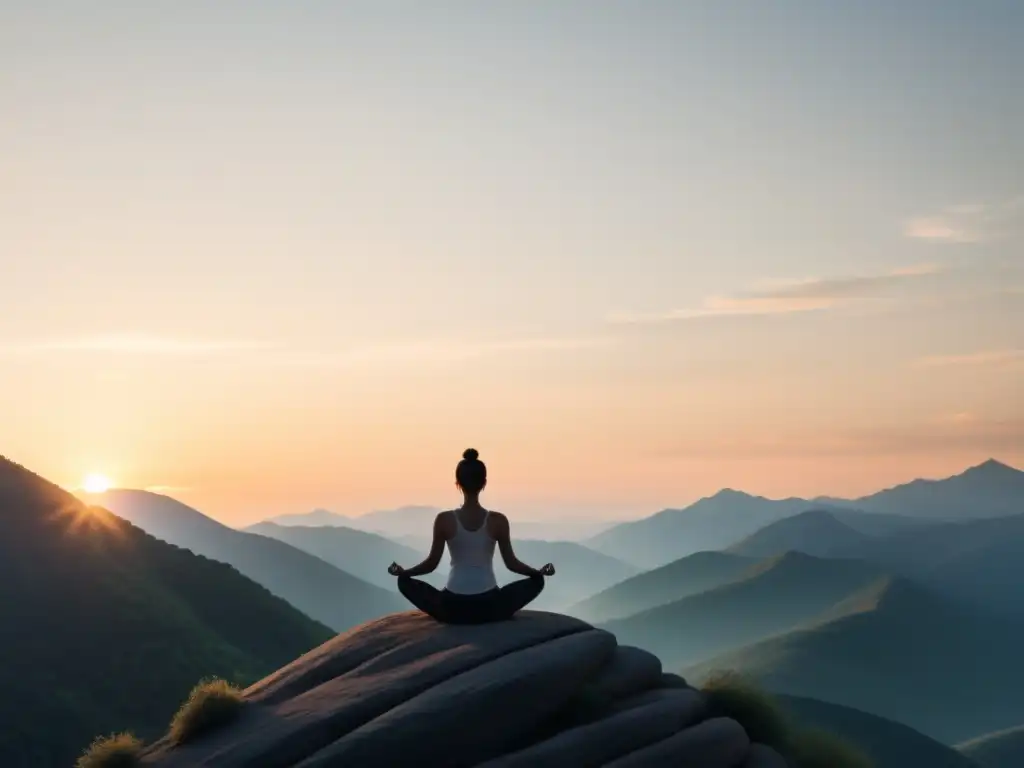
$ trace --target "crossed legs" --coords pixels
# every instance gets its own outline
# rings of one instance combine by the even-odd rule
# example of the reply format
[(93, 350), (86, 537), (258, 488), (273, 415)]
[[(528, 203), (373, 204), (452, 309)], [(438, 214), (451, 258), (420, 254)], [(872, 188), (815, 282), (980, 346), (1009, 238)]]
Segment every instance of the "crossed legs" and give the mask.
[(435, 588), (427, 583), (408, 576), (399, 576), (398, 581), (399, 591), (417, 608), (441, 622), (456, 624), (472, 624), (507, 620), (535, 599), (544, 588), (544, 576), (537, 575), (515, 581), (500, 588), (476, 595), (462, 595)]

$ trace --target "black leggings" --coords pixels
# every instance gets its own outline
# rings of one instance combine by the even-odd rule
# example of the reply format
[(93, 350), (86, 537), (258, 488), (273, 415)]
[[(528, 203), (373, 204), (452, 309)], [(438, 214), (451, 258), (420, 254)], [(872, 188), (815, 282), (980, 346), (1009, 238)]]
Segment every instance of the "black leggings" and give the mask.
[(439, 590), (427, 583), (408, 576), (399, 576), (398, 581), (399, 591), (417, 608), (441, 622), (453, 624), (476, 624), (507, 620), (538, 596), (544, 587), (544, 576), (535, 575), (480, 594), (462, 595), (445, 590)]

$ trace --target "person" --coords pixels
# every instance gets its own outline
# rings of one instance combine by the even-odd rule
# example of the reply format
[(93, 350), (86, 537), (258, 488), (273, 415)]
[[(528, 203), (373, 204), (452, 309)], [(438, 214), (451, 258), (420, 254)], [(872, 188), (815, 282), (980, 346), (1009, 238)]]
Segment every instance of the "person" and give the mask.
[[(398, 577), (398, 589), (414, 606), (441, 622), (455, 624), (479, 624), (509, 619), (538, 596), (544, 588), (545, 578), (555, 575), (555, 567), (550, 562), (539, 569), (526, 565), (516, 557), (511, 543), (509, 521), (503, 514), (485, 509), (478, 499), (487, 482), (487, 470), (476, 449), (466, 449), (456, 469), (455, 480), (464, 497), (464, 504), (458, 509), (439, 513), (434, 520), (432, 544), (428, 555), (419, 565), (406, 569), (393, 562), (388, 569), (389, 574)], [(415, 577), (435, 571), (447, 544), (451, 559), (451, 565), (446, 587), (441, 591)], [(493, 557), (496, 543), (508, 570), (525, 578), (498, 588), (493, 568)]]

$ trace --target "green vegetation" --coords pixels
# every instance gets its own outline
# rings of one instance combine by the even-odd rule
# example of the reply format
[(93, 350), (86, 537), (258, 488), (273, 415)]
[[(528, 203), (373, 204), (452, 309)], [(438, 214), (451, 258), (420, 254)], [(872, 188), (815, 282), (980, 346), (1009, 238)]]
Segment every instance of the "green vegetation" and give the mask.
[(122, 733), (96, 739), (76, 762), (75, 768), (136, 768), (140, 763), (140, 754), (142, 742), (130, 733)]
[(241, 690), (222, 679), (203, 680), (193, 688), (188, 698), (175, 715), (170, 724), (169, 736), (174, 743), (181, 744), (192, 741), (234, 720), (241, 712), (244, 702)]
[(751, 740), (771, 747), (792, 761), (797, 768), (872, 768), (872, 761), (836, 735), (820, 729), (805, 729), (794, 724), (772, 697), (747, 680), (733, 672), (719, 672), (710, 676), (702, 686), (714, 716), (730, 717), (743, 725)]
[(88, 508), (66, 492), (13, 463), (0, 459), (0, 596), (6, 626), (18, 630), (0, 633), (0, 724), (0, 765), (4, 768), (68, 768), (97, 735), (128, 730), (147, 741), (163, 734), (172, 716), (198, 680), (215, 675), (240, 686), (256, 681), (334, 635), (231, 567), (164, 543), (102, 509)]

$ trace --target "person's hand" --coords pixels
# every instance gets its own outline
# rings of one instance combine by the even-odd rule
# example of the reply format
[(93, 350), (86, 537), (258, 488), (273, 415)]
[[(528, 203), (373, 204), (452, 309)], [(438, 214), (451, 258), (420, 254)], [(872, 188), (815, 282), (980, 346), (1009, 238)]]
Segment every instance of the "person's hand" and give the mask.
[(548, 563), (540, 569), (540, 574), (546, 577), (554, 576), (555, 572), (555, 568), (552, 563)]
[(388, 573), (393, 576), (401, 576), (406, 570), (393, 561), (392, 564), (388, 568)]

